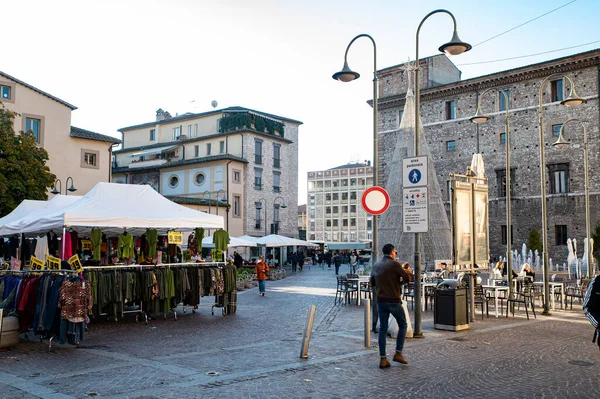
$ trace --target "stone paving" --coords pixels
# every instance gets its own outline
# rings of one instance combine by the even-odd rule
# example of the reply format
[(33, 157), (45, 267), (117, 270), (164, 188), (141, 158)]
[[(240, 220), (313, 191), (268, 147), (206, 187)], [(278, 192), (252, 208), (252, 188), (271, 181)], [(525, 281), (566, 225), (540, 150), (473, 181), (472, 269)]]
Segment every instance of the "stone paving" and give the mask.
[[(440, 397), (457, 398), (487, 396), (495, 398), (547, 397), (568, 398), (595, 398), (600, 387), (600, 354), (597, 345), (591, 343), (593, 329), (580, 311), (556, 311), (550, 316), (540, 316), (528, 321), (522, 311), (515, 316), (481, 319), (479, 310), (470, 330), (459, 332), (433, 330), (432, 311), (424, 312), (422, 326), (425, 338), (407, 340), (404, 353), (410, 365), (393, 364), (390, 369), (379, 370), (375, 334), (371, 335), (371, 347), (365, 349), (363, 339), (363, 306), (333, 306), (335, 279), (332, 271), (315, 268), (294, 274), (288, 273), (287, 279), (267, 282), (267, 296), (259, 297), (255, 288), (238, 293), (238, 313), (234, 316), (222, 316), (219, 309), (211, 316), (212, 298), (204, 298), (198, 312), (179, 313), (178, 322), (172, 318), (151, 320), (148, 325), (138, 323), (131, 317), (116, 323), (101, 321), (90, 324), (90, 330), (80, 348), (54, 343), (50, 353), (46, 342), (24, 341), (10, 351), (0, 351), (0, 398), (201, 398), (355, 398)], [(310, 304), (317, 307), (308, 360), (300, 359), (302, 335)], [(395, 345), (390, 338), (387, 347), (390, 355)]]

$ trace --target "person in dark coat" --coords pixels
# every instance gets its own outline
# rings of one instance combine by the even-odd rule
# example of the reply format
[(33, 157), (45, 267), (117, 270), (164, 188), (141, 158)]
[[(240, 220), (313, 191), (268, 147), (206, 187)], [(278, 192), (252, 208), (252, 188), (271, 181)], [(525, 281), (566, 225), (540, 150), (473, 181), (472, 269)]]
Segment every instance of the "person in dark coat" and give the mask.
[(236, 267), (237, 268), (241, 268), (243, 265), (243, 259), (240, 254), (236, 251), (234, 251), (234, 257), (233, 262)]
[(298, 260), (297, 255), (294, 251), (291, 256), (292, 271), (295, 272), (296, 272)]

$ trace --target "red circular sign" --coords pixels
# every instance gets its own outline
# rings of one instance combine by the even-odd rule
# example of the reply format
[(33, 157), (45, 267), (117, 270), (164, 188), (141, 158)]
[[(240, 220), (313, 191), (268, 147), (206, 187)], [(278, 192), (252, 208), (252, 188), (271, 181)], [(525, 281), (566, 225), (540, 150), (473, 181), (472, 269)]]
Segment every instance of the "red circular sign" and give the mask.
[(375, 186), (368, 189), (363, 193), (362, 198), (362, 206), (365, 211), (370, 214), (375, 215), (380, 215), (384, 213), (389, 207), (390, 203), (390, 199), (389, 195), (386, 190), (379, 186)]

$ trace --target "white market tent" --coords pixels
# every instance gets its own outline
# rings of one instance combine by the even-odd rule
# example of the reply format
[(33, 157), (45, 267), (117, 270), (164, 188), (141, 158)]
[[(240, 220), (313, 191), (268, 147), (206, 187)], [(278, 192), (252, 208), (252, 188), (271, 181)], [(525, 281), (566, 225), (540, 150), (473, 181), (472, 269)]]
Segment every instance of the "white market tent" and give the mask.
[(37, 210), (43, 207), (48, 201), (42, 200), (23, 200), (12, 212), (5, 216), (0, 219), (0, 227), (13, 222), (20, 219)]
[(208, 214), (179, 205), (167, 199), (147, 185), (138, 185), (107, 183), (99, 183), (78, 201), (64, 208), (50, 212), (34, 220), (30, 218), (20, 225), (20, 232), (28, 234), (53, 230), (72, 229), (79, 232), (89, 231), (92, 227), (100, 227), (106, 234), (117, 235), (125, 230), (134, 235), (143, 234), (147, 228), (155, 228), (163, 235), (169, 230), (190, 231), (199, 227), (210, 229), (224, 228), (224, 217)]
[(23, 232), (23, 227), (29, 223), (36, 221), (48, 214), (52, 213), (65, 208), (80, 200), (83, 196), (68, 196), (58, 195), (47, 201), (41, 201), (42, 205), (35, 209), (8, 223), (0, 225), (0, 236), (6, 236)]
[[(230, 242), (227, 247), (256, 247), (257, 243), (255, 241), (251, 241), (240, 238), (230, 237)], [(213, 236), (208, 236), (203, 238), (202, 243), (202, 248), (214, 248), (213, 240)]]
[(318, 247), (318, 245), (313, 244), (307, 241), (297, 239), (279, 235), (273, 234), (258, 239), (255, 241), (259, 244), (268, 247), (274, 247), (295, 246)]

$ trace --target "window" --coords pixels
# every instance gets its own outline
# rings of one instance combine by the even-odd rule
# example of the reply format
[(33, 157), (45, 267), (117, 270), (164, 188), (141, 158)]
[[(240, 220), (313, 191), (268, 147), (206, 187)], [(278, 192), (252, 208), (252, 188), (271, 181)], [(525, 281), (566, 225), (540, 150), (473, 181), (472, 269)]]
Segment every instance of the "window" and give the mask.
[(211, 155), (212, 144), (211, 143), (207, 143), (206, 146), (206, 155), (209, 156)]
[(255, 219), (256, 221), (255, 225), (255, 229), (261, 229), (261, 216), (262, 206), (262, 202), (255, 202)]
[(310, 205), (313, 205), (314, 207), (315, 203), (315, 196), (316, 195), (312, 194), (310, 196)]
[(559, 80), (555, 80), (551, 81), (551, 101), (553, 102), (562, 101), (564, 97), (563, 86), (563, 79), (557, 79)]
[(240, 212), (240, 196), (234, 196), (233, 199), (233, 215), (234, 217), (238, 217), (241, 215)]
[[(310, 212), (310, 216), (311, 218), (315, 218), (315, 208), (313, 207), (311, 207)], [(313, 222), (315, 221), (311, 222), (311, 223), (315, 223)]]
[(342, 225), (343, 227), (347, 227), (348, 225), (348, 219), (342, 219)]
[(402, 121), (403, 115), (403, 110), (401, 110), (399, 111), (399, 115), (398, 124), (400, 125)]
[(156, 131), (155, 129), (151, 129), (150, 131), (150, 135), (149, 140), (151, 141), (155, 141), (156, 139)]
[(255, 177), (254, 182), (255, 186), (255, 190), (262, 190), (262, 169), (255, 169)]
[(274, 172), (273, 177), (273, 192), (278, 193), (280, 192), (280, 173)]
[(333, 219), (333, 227), (338, 227), (338, 219)]
[(205, 174), (200, 172), (195, 174), (194, 179), (195, 184), (200, 185), (204, 184), (205, 180)]
[(351, 227), (355, 227), (356, 225), (356, 220), (355, 218), (351, 218), (350, 221), (350, 225)]
[(341, 209), (342, 215), (347, 215), (348, 211), (348, 206), (346, 205), (344, 206), (342, 206)]
[(10, 86), (0, 85), (0, 98), (3, 100), (12, 100), (11, 91), (12, 88)]
[(198, 124), (193, 125), (195, 126), (195, 128), (194, 137), (198, 137), (199, 130), (198, 128)]
[(81, 163), (80, 165), (82, 168), (99, 169), (99, 151), (92, 150), (86, 149), (81, 149)]
[(446, 142), (446, 151), (448, 152), (452, 152), (456, 151), (456, 141), (452, 140)]
[(192, 125), (188, 125), (188, 138), (192, 137), (193, 132), (192, 127)]
[(179, 182), (179, 178), (175, 175), (172, 175), (168, 180), (168, 184), (171, 188), (175, 188), (177, 187)]
[[(553, 136), (558, 137), (560, 135), (560, 131), (562, 126), (562, 124), (558, 124), (556, 125), (552, 125), (552, 130)], [(563, 133), (565, 133), (564, 130), (563, 128)]]
[(333, 193), (332, 196), (333, 201), (338, 201), (339, 199), (339, 193)]
[(262, 141), (258, 140), (255, 140), (255, 164), (262, 164)]
[[(506, 169), (496, 170), (497, 178), (498, 196), (501, 197), (505, 197), (506, 195)], [(515, 173), (514, 169), (511, 169), (511, 196), (514, 192), (514, 189)]]
[(31, 132), (34, 138), (36, 143), (41, 143), (41, 120), (39, 119), (27, 117), (25, 119), (25, 132)]
[(274, 224), (278, 224), (279, 222), (279, 209), (280, 205), (279, 204), (275, 204), (274, 206), (273, 213), (273, 218)]
[(331, 214), (331, 206), (326, 206), (326, 209), (325, 210), (327, 215)]
[(338, 242), (339, 233), (337, 232), (333, 232), (333, 242)]
[(181, 126), (173, 128), (173, 139), (176, 140), (181, 136)]
[(339, 208), (338, 206), (334, 206), (332, 207), (332, 211), (334, 214), (338, 214)]
[(329, 218), (327, 221), (326, 219), (326, 227), (331, 227), (332, 222), (331, 221)]
[(505, 145), (506, 143), (506, 133), (501, 133), (500, 136), (500, 144)]
[[(510, 108), (510, 97), (511, 97), (509, 89), (502, 89), (505, 93), (507, 98), (505, 98), (505, 96), (502, 92), (498, 92), (499, 100), (499, 111), (504, 111), (508, 108)], [(508, 107), (507, 105), (508, 102)]]
[(447, 199), (449, 201), (451, 200), (451, 196), (452, 192), (451, 182), (450, 180), (446, 180)]
[(455, 102), (456, 101), (452, 100), (450, 101), (446, 101), (445, 106), (445, 118), (446, 120), (450, 120), (455, 119)]
[[(507, 243), (507, 230), (506, 225), (501, 225), (501, 243), (502, 245), (506, 245)], [(513, 232), (514, 230), (512, 224), (511, 226), (511, 245), (515, 244), (514, 243), (514, 237)]]
[(370, 230), (372, 229), (372, 221), (373, 220), (369, 219), (367, 221), (367, 229)]
[(199, 157), (199, 145), (195, 145), (194, 148), (194, 157), (197, 157), (195, 158)]
[(561, 194), (569, 192), (568, 182), (569, 174), (569, 168), (568, 164), (556, 164), (552, 165), (548, 165), (550, 176), (550, 194)]
[(240, 172), (238, 171), (233, 171), (233, 181), (236, 183), (240, 183)]
[(326, 201), (331, 201), (332, 196), (331, 193), (326, 193), (325, 196)]
[(350, 205), (350, 213), (355, 213), (356, 211), (356, 205)]
[(566, 245), (567, 243), (567, 225), (555, 225), (555, 245)]
[(224, 154), (225, 152), (225, 141), (221, 141), (220, 140), (219, 145), (220, 154)]
[(350, 191), (350, 199), (352, 200), (356, 200), (357, 198), (357, 193), (356, 191), (352, 191), (351, 193)]
[(348, 199), (348, 194), (349, 193), (345, 192), (343, 193), (342, 194), (342, 201), (347, 201)]
[(280, 161), (281, 161), (280, 157), (281, 153), (281, 149), (280, 145), (276, 144), (274, 144), (273, 149), (273, 167), (276, 168), (280, 168)]

